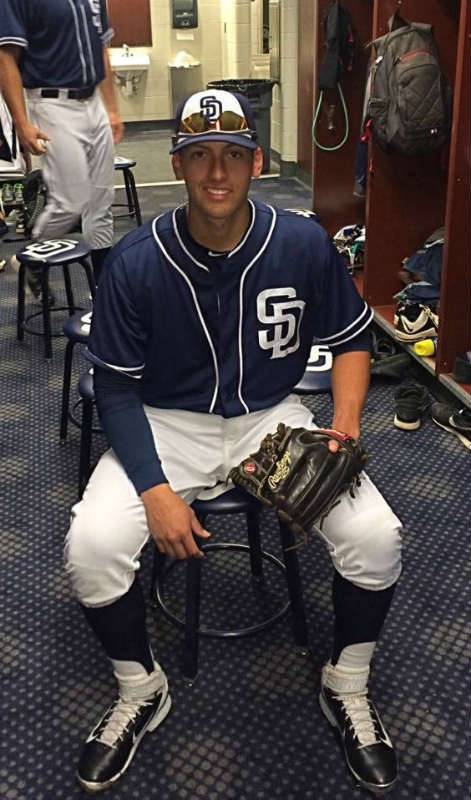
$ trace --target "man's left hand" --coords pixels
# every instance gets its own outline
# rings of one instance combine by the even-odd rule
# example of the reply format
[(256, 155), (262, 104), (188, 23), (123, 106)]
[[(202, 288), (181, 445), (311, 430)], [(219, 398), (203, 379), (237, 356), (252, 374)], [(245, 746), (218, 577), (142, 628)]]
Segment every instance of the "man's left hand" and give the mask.
[(109, 119), (113, 138), (113, 142), (115, 145), (119, 144), (122, 139), (123, 134), (124, 130), (124, 126), (119, 114), (116, 112), (108, 112)]
[[(335, 419), (332, 423), (331, 428), (333, 430), (343, 434), (347, 434), (353, 438), (358, 442), (360, 435), (360, 428), (359, 424), (355, 423), (339, 424)], [(329, 443), (329, 450), (334, 453), (338, 451), (340, 444), (337, 440), (331, 440)]]

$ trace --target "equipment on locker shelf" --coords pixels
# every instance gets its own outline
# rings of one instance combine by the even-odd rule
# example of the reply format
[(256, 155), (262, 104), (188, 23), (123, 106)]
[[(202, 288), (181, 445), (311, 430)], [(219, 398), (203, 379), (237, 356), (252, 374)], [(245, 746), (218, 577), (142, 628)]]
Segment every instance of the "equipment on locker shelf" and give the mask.
[(365, 226), (356, 224), (344, 226), (334, 235), (333, 240), (335, 246), (337, 250), (346, 260), (349, 273), (353, 274), (354, 270), (363, 267), (365, 240)]

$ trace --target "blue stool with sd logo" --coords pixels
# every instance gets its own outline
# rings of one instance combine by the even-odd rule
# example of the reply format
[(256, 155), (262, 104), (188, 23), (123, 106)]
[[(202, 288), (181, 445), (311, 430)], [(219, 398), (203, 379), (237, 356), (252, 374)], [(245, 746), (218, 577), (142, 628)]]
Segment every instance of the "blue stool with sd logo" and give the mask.
[[(17, 333), (18, 341), (23, 341), (25, 331), (31, 334), (44, 336), (45, 357), (49, 360), (52, 356), (52, 338), (63, 334), (52, 333), (51, 326), (51, 312), (62, 311), (66, 310), (70, 316), (82, 307), (75, 304), (69, 266), (74, 263), (80, 264), (85, 271), (89, 289), (92, 299), (95, 295), (95, 284), (92, 268), (88, 258), (91, 249), (82, 241), (64, 238), (39, 241), (30, 243), (15, 255), (20, 264), (18, 276)], [(41, 285), (41, 310), (25, 317), (25, 289), (26, 267), (39, 274)], [(64, 277), (67, 305), (50, 308), (49, 301), (49, 271), (51, 267), (62, 267)], [(31, 327), (28, 323), (37, 316), (42, 316), (42, 330)]]

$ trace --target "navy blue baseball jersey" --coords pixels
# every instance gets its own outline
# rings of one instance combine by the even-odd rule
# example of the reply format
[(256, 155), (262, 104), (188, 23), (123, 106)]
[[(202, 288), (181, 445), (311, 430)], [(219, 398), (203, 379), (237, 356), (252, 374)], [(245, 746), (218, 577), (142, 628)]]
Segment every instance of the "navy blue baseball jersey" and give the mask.
[(15, 45), (25, 49), (19, 63), (24, 88), (57, 87), (71, 88), (93, 87), (104, 79), (103, 46), (112, 38), (113, 32), (109, 27), (105, 0), (0, 0), (0, 45)]
[(320, 225), (304, 217), (250, 200), (252, 219), (245, 237), (229, 254), (213, 254), (194, 242), (187, 231), (185, 206), (163, 215), (124, 238), (111, 253), (96, 296), (88, 357), (97, 365), (139, 381), (142, 401), (149, 406), (206, 412), (231, 417), (273, 406), (287, 396), (303, 375), (313, 340), (330, 346), (333, 352), (348, 347), (371, 322), (372, 312), (358, 293), (343, 262)]

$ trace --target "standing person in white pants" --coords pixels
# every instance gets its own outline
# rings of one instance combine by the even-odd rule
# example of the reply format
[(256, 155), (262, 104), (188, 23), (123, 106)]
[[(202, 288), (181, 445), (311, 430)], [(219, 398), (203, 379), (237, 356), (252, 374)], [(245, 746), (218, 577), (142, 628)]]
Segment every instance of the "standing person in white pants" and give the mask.
[[(123, 127), (118, 111), (111, 69), (106, 47), (113, 35), (108, 23), (105, 0), (38, 0), (34, 3), (25, 3), (14, 0), (2, 0), (0, 7), (0, 78), (5, 99), (11, 113), (20, 142), (25, 152), (42, 157), (41, 166), (48, 191), (48, 201), (33, 230), (33, 238), (61, 237), (73, 230), (81, 220), (84, 237), (91, 248), (95, 275), (98, 279), (104, 259), (112, 244), (113, 236), (112, 202), (113, 196), (114, 143), (121, 141)], [(26, 93), (28, 104), (27, 112), (23, 89)]]
[[(321, 227), (308, 218), (247, 199), (251, 178), (260, 175), (263, 161), (250, 105), (245, 97), (218, 90), (195, 93), (179, 108), (171, 153), (175, 175), (186, 183), (189, 202), (126, 236), (110, 254), (96, 298), (88, 355), (93, 364), (96, 399), (102, 423), (112, 448), (100, 460), (79, 503), (74, 507), (65, 550), (66, 568), (87, 619), (110, 658), (120, 693), (87, 739), (78, 766), (78, 781), (88, 791), (97, 792), (117, 782), (129, 765), (144, 734), (157, 728), (171, 708), (167, 680), (147, 641), (144, 602), (138, 579), (140, 552), (151, 535), (161, 552), (179, 559), (202, 557), (194, 537), (208, 538), (189, 504), (204, 489), (217, 487), (235, 464), (258, 448), (261, 439), (281, 421), (292, 426), (313, 427), (311, 414), (291, 392), (304, 373), (313, 338), (329, 345), (334, 356), (332, 379), (334, 413), (331, 427), (357, 438), (369, 375), (369, 324), (373, 314), (358, 294), (344, 264)], [(334, 638), (332, 658), (322, 671), (320, 702), (326, 717), (341, 730), (348, 767), (362, 785), (377, 792), (389, 789), (397, 778), (396, 754), (366, 689), (371, 658), (401, 570), (400, 522), (366, 475), (354, 497), (345, 494), (323, 523), (321, 533), (333, 560)]]

